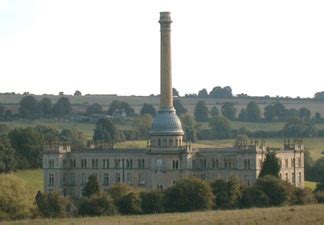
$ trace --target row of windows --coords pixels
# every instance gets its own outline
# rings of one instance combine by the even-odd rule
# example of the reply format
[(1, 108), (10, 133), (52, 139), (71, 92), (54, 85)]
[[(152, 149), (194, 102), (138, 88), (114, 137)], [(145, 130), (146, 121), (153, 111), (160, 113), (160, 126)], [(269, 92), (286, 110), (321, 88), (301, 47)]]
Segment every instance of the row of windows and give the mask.
[[(132, 169), (133, 167), (133, 159), (114, 159), (114, 167), (112, 168), (121, 168)], [(72, 159), (68, 160), (64, 159), (63, 162), (63, 168), (76, 168), (76, 159)], [(110, 165), (110, 160), (108, 159), (103, 159), (102, 162), (102, 168), (107, 169), (111, 168)], [(85, 159), (80, 159), (80, 164), (81, 168), (90, 168), (88, 164), (89, 160)], [(97, 159), (91, 159), (90, 164), (91, 162), (91, 168), (95, 168), (95, 169), (99, 168), (99, 160)], [(138, 159), (138, 164), (137, 164), (139, 169), (144, 169), (145, 167), (145, 160), (143, 159)], [(49, 168), (54, 168), (54, 160), (49, 160)]]
[(182, 142), (181, 138), (174, 138), (176, 139), (172, 138), (166, 139), (167, 138), (162, 139), (158, 138), (156, 139), (152, 139), (151, 142), (152, 146), (162, 147), (175, 146), (182, 146)]
[[(289, 182), (290, 178), (289, 180), (289, 174), (290, 173), (286, 172), (284, 174), (284, 178), (282, 173), (279, 173), (280, 178), (288, 182)], [(296, 182), (296, 177), (294, 172), (292, 172), (291, 175), (291, 181), (294, 185)], [(302, 183), (302, 173), (300, 172), (298, 172), (298, 176), (297, 181), (298, 179), (299, 184)]]
[[(207, 159), (195, 159), (197, 160), (193, 160), (192, 163), (193, 169), (206, 169), (210, 168), (213, 169), (220, 168), (220, 164), (218, 159), (211, 159), (210, 167), (208, 167), (208, 164)], [(223, 162), (223, 168), (225, 169), (229, 169), (234, 168), (234, 163), (232, 159), (224, 159)], [(251, 169), (251, 165), (250, 160), (245, 160), (243, 161), (244, 165), (244, 169)]]
[(289, 159), (282, 159), (280, 162), (281, 164), (281, 168), (290, 168), (298, 167), (302, 167), (302, 162), (301, 158), (297, 158), (297, 164), (296, 166), (295, 160), (293, 157), (290, 161), (290, 167), (289, 166)]

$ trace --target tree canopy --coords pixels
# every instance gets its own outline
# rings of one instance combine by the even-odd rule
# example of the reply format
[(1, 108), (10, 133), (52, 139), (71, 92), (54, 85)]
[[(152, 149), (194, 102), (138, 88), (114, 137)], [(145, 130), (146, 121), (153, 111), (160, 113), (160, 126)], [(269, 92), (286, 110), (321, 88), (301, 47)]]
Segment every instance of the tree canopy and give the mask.
[(209, 117), (209, 111), (207, 106), (205, 102), (206, 101), (199, 100), (201, 101), (198, 101), (195, 107), (194, 112), (195, 120), (199, 122), (207, 122)]
[(276, 153), (273, 151), (268, 151), (267, 153), (260, 172), (259, 177), (263, 177), (267, 175), (271, 175), (275, 177), (279, 178), (279, 174), (281, 166), (280, 163), (279, 158), (276, 157)]

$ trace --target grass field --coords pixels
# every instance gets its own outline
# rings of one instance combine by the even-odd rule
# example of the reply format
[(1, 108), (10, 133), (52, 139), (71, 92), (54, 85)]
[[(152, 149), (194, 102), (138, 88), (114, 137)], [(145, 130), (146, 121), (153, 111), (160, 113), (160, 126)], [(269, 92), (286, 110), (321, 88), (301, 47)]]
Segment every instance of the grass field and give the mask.
[(274, 208), (268, 208), (250, 209), (238, 210), (216, 211), (197, 212), (185, 213), (163, 214), (132, 216), (115, 216), (105, 217), (83, 218), (55, 219), (44, 219), (30, 220), (9, 222), (6, 224), (16, 225), (21, 224), (30, 225), (34, 224), (47, 225), (66, 225), (71, 224), (94, 225), (197, 225), (195, 224), (204, 225), (320, 225), (324, 224), (324, 204), (320, 205), (315, 205), (297, 206)]
[(30, 187), (32, 191), (36, 194), (38, 190), (39, 191), (43, 191), (43, 170), (41, 169), (34, 169), (32, 170), (19, 170), (14, 173), (14, 175), (24, 180)]

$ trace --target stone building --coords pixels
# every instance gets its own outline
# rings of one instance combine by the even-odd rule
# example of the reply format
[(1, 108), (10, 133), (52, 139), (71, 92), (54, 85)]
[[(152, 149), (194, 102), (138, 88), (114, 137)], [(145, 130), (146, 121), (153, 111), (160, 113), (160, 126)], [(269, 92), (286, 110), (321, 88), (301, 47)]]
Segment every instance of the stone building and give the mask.
[[(147, 148), (139, 149), (132, 149), (98, 148), (94, 147), (86, 150), (72, 151), (68, 145), (51, 146), (44, 150), (43, 158), (44, 178), (44, 192), (59, 190), (63, 195), (81, 196), (83, 188), (91, 174), (96, 174), (101, 190), (105, 191), (114, 184), (123, 183), (135, 186), (140, 186), (146, 189), (164, 189), (169, 187), (179, 180), (191, 176), (211, 181), (218, 179), (228, 180), (231, 176), (236, 176), (248, 185), (253, 184), (256, 180), (261, 169), (267, 150), (264, 142), (254, 141), (248, 144), (240, 144), (230, 148), (194, 148), (189, 144), (183, 142), (184, 130), (173, 106), (171, 63), (171, 20), (169, 12), (161, 12), (159, 21), (161, 29), (161, 84), (160, 107), (158, 113), (154, 119)], [(303, 145), (300, 141), (292, 144), (285, 142), (283, 150), (276, 150), (277, 157), (281, 160), (281, 166), (280, 177), (298, 187), (304, 187), (304, 160)]]

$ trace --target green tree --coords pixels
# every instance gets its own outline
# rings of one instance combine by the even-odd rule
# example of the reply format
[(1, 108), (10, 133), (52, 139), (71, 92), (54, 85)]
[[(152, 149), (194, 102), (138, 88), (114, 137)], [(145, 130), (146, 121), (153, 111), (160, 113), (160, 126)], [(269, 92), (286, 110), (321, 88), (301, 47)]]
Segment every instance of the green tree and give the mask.
[(109, 188), (108, 192), (113, 199), (113, 200), (116, 206), (119, 202), (121, 198), (127, 195), (132, 192), (134, 192), (134, 189), (128, 185), (124, 184), (116, 184)]
[(135, 118), (134, 122), (134, 126), (138, 131), (141, 136), (141, 137), (146, 138), (148, 137), (148, 134), (152, 126), (153, 120), (152, 116), (149, 114), (143, 114), (145, 115), (141, 115)]
[(261, 190), (268, 196), (269, 200), (269, 205), (274, 206), (284, 205), (289, 203), (292, 197), (292, 186), (286, 182), (280, 179), (270, 175), (268, 175), (263, 177), (259, 177), (255, 184), (255, 187)]
[(157, 190), (153, 190), (153, 191), (146, 192), (142, 192), (140, 195), (142, 204), (141, 206), (143, 213), (147, 214), (148, 213), (160, 213), (164, 211), (163, 202), (164, 197), (164, 193), (161, 191)]
[(300, 205), (313, 204), (317, 202), (315, 198), (315, 196), (312, 192), (312, 190), (306, 187), (307, 188), (295, 188), (293, 192), (293, 199), (291, 202), (291, 204), (296, 205)]
[(89, 105), (86, 110), (87, 114), (99, 114), (103, 113), (103, 110), (102, 105), (98, 104), (99, 103), (94, 103), (90, 105)]
[(210, 97), (219, 98), (232, 98), (233, 96), (231, 87), (227, 86), (223, 88), (221, 87), (217, 86), (213, 88), (209, 95)]
[(67, 206), (72, 204), (71, 203), (68, 199), (61, 196), (60, 193), (56, 192), (51, 192), (43, 194), (39, 190), (35, 198), (37, 207), (42, 216), (47, 217), (63, 217), (67, 216), (68, 212), (67, 210), (69, 207)]
[(231, 120), (235, 120), (236, 114), (237, 109), (235, 108), (234, 103), (226, 102), (222, 105), (221, 109), (222, 115), (227, 118)]
[(231, 129), (229, 121), (224, 117), (218, 116), (219, 117), (215, 117), (210, 120), (209, 125), (210, 126), (213, 133), (213, 135), (215, 138), (222, 139), (229, 138), (231, 134)]
[(142, 201), (138, 193), (132, 192), (124, 196), (119, 200), (118, 205), (119, 212), (120, 212), (123, 214), (141, 214), (142, 212), (141, 206), (142, 202)]
[(214, 197), (210, 186), (205, 182), (201, 180), (194, 178), (187, 179), (181, 180), (174, 185), (167, 189), (165, 193), (164, 204), (165, 210), (169, 212), (186, 212), (200, 210), (211, 209), (213, 205), (213, 201)]
[(114, 204), (112, 199), (109, 195), (105, 194), (99, 194), (101, 195), (96, 195), (81, 199), (80, 205), (79, 207), (78, 214), (82, 216), (108, 216), (117, 214), (117, 210)]
[(247, 116), (247, 121), (254, 122), (259, 121), (261, 118), (261, 114), (260, 109), (258, 105), (255, 101), (250, 101), (247, 106), (246, 110)]
[(312, 170), (312, 173), (315, 181), (319, 182), (324, 183), (324, 157), (321, 158), (316, 161)]
[(0, 103), (0, 120), (4, 120), (5, 116), (5, 109), (4, 105)]
[(60, 132), (59, 137), (60, 137), (60, 141), (70, 143), (72, 151), (73, 150), (80, 150), (85, 149), (86, 145), (85, 147), (86, 138), (84, 134), (82, 132), (75, 128), (71, 128), (73, 129), (64, 129)]
[(309, 120), (311, 117), (311, 111), (308, 109), (304, 107), (303, 107), (299, 109), (299, 117), (303, 120)]
[(42, 99), (39, 103), (39, 108), (41, 115), (45, 117), (49, 117), (51, 115), (52, 111), (52, 103), (50, 99), (45, 97), (45, 98)]
[(23, 118), (32, 119), (37, 118), (39, 115), (39, 108), (37, 100), (32, 96), (29, 95), (22, 98), (19, 104), (19, 112)]
[(316, 112), (315, 115), (315, 117), (314, 117), (316, 121), (320, 121), (322, 118), (320, 113), (318, 112)]
[(175, 99), (173, 102), (174, 107), (176, 111), (176, 113), (179, 117), (180, 116), (186, 113), (187, 111), (188, 110), (184, 107), (179, 99)]
[(7, 173), (15, 169), (16, 163), (15, 155), (15, 151), (12, 147), (10, 143), (10, 140), (5, 136), (0, 136), (0, 173)]
[(100, 193), (98, 180), (96, 175), (90, 175), (88, 179), (88, 181), (82, 191), (83, 196), (89, 197), (94, 195), (98, 195)]
[(185, 133), (185, 140), (193, 142), (193, 143), (197, 141), (197, 125), (196, 125), (194, 120), (190, 115), (186, 114), (180, 118), (181, 120), (183, 129)]
[(210, 111), (210, 113), (211, 117), (215, 117), (220, 115), (218, 108), (215, 106), (213, 106)]
[(77, 89), (74, 93), (74, 96), (82, 96), (82, 93), (78, 90)]
[(198, 97), (201, 98), (207, 98), (208, 97), (208, 93), (206, 89), (205, 88), (201, 90), (198, 92)]
[(4, 220), (15, 219), (19, 219), (26, 218), (31, 216), (31, 210), (34, 210), (33, 197), (33, 192), (29, 188), (29, 187), (25, 181), (12, 174), (0, 174), (0, 221)]
[(240, 111), (239, 115), (238, 116), (238, 120), (241, 121), (247, 121), (247, 110), (244, 108), (243, 107)]
[(273, 151), (268, 151), (266, 154), (265, 160), (264, 160), (261, 171), (260, 172), (259, 177), (263, 177), (267, 175), (271, 175), (275, 177), (279, 178), (279, 174), (281, 166), (280, 163), (279, 158), (277, 158), (276, 153)]
[(178, 91), (176, 90), (178, 89), (172, 88), (173, 96), (176, 97), (180, 97), (180, 95)]
[(256, 186), (250, 186), (252, 187), (247, 187), (243, 190), (241, 199), (240, 200), (240, 206), (243, 208), (261, 207), (265, 207), (269, 206), (270, 199), (269, 198), (261, 189), (254, 187)]
[(288, 120), (293, 119), (299, 118), (299, 111), (293, 108), (292, 109), (288, 109), (286, 112), (286, 117)]
[(121, 106), (124, 111), (126, 115), (127, 116), (134, 116), (135, 114), (135, 110), (126, 102), (121, 102)]
[(313, 171), (313, 167), (315, 163), (311, 156), (310, 152), (308, 151), (310, 150), (305, 150), (304, 153), (304, 166), (305, 180), (312, 180), (314, 179), (314, 175), (312, 169)]
[(63, 117), (71, 113), (72, 111), (72, 107), (70, 102), (68, 98), (64, 97), (62, 97), (53, 105), (53, 109), (52, 109), (55, 116), (59, 117)]
[(110, 120), (106, 118), (102, 118), (97, 121), (96, 126), (94, 132), (93, 140), (97, 142), (106, 142), (114, 144), (115, 143), (118, 141), (118, 133), (117, 129), (111, 120)]
[(282, 130), (283, 134), (287, 137), (310, 137), (315, 135), (316, 133), (315, 126), (309, 121), (304, 121), (300, 119), (296, 118), (295, 119), (291, 119), (287, 121)]
[(146, 114), (150, 114), (153, 118), (156, 114), (156, 111), (154, 107), (153, 106), (153, 105), (145, 103), (144, 103), (140, 111), (141, 116), (142, 115)]
[(209, 117), (209, 111), (207, 106), (205, 102), (206, 101), (199, 100), (201, 101), (198, 101), (195, 107), (194, 112), (195, 120), (199, 122), (207, 122)]

